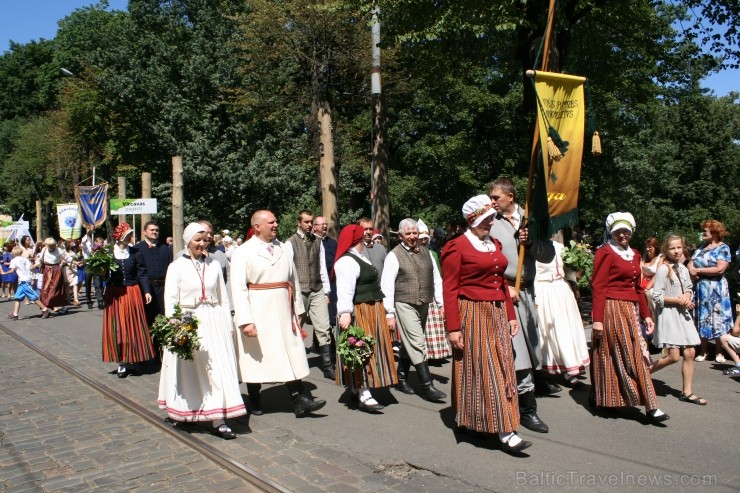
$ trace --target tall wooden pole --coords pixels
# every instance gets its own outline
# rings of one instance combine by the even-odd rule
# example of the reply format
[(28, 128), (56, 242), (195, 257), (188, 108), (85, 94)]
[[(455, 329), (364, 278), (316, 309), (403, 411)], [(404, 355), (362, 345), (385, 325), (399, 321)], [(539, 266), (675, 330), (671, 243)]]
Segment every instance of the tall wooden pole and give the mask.
[[(142, 182), (142, 198), (151, 198), (151, 173), (147, 172), (143, 172), (141, 176)], [(141, 214), (141, 226), (143, 231), (144, 226), (147, 222), (151, 220), (151, 214)]]
[(36, 242), (43, 241), (42, 234), (42, 213), (41, 200), (35, 200), (36, 216)]
[[(117, 177), (118, 189), (118, 198), (124, 199), (127, 198), (126, 191), (126, 177), (120, 176)], [(118, 223), (120, 224), (128, 221), (126, 215), (118, 215)]]
[[(539, 119), (536, 117), (530, 157), (530, 165), (525, 206), (524, 221), (528, 221), (531, 198), (534, 178), (534, 172), (537, 162), (538, 155), (537, 148), (540, 142)], [(556, 0), (550, 0), (549, 5), (547, 24), (545, 32), (542, 59), (541, 70), (547, 71), (549, 59), (550, 41), (553, 25)], [(519, 253), (515, 286), (516, 290), (519, 291), (523, 269), (525, 252), (525, 245), (521, 243), (519, 249)], [(543, 153), (547, 152), (546, 148), (541, 150)]]
[(173, 175), (172, 180), (172, 224), (174, 252), (179, 252), (185, 247), (183, 238), (184, 226), (183, 189), (183, 168), (181, 156), (172, 156)]
[(375, 227), (379, 229), (383, 236), (386, 249), (389, 245), (389, 208), (388, 185), (387, 154), (385, 139), (385, 119), (381, 86), (380, 55), (380, 8), (375, 5), (372, 14), (372, 60), (371, 83), (371, 94), (373, 114), (372, 119), (372, 126), (373, 139), (371, 168), (372, 172), (372, 187), (371, 191), (372, 211)]
[(328, 107), (328, 102), (318, 108), (318, 119), (320, 130), (320, 174), (322, 205), (322, 214), (328, 222), (328, 235), (337, 238), (339, 220), (337, 206), (337, 191), (335, 171), (335, 164), (333, 144), (333, 131), (331, 115), (331, 111)]

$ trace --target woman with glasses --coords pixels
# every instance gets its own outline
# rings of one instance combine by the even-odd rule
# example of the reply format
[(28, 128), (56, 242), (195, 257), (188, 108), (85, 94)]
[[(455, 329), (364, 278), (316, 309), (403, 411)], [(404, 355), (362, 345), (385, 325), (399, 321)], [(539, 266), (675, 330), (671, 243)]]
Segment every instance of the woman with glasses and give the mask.
[(606, 220), (606, 229), (609, 239), (596, 253), (592, 281), (593, 294), (592, 369), (592, 392), (588, 402), (593, 406), (609, 408), (644, 405), (649, 421), (654, 424), (668, 420), (669, 416), (659, 409), (656, 395), (651, 378), (650, 369), (651, 363), (639, 325), (639, 318), (644, 319), (647, 333), (652, 334), (654, 326), (640, 282), (641, 276), (641, 260), (639, 252), (628, 245), (636, 225), (631, 213), (616, 212), (609, 215)]

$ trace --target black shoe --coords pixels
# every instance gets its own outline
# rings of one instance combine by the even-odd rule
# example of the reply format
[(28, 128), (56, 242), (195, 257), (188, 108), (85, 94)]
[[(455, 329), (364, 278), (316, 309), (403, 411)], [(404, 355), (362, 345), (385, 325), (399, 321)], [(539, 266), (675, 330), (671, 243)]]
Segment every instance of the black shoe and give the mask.
[(358, 405), (358, 409), (370, 413), (376, 413), (384, 409), (384, 406), (376, 402), (375, 404), (369, 404), (366, 402), (359, 401)]
[(97, 307), (99, 310), (103, 310), (104, 309), (104, 305), (102, 303), (98, 303)]
[(403, 358), (399, 358), (397, 370), (398, 379), (399, 381), (395, 388), (403, 393), (411, 395), (416, 393), (412, 387), (407, 383), (407, 380), (411, 364), (411, 360)]
[(319, 346), (319, 353), (321, 357), (321, 363), (320, 367), (322, 371), (324, 378), (332, 380), (336, 380), (336, 375), (334, 367), (332, 363), (331, 356), (331, 346), (332, 345), (328, 344), (323, 346)]
[(314, 412), (324, 407), (327, 401), (322, 400), (315, 400), (303, 393), (293, 397), (294, 405), (294, 413), (296, 417), (302, 417)]
[(67, 306), (65, 306), (60, 309), (59, 309), (58, 313), (61, 315), (64, 315), (68, 313), (69, 309)]
[(118, 378), (126, 378), (129, 374), (130, 373), (129, 369), (125, 366), (119, 366), (117, 373)]
[(535, 392), (536, 396), (546, 396), (553, 395), (562, 391), (561, 386), (545, 381), (540, 384), (535, 386)]
[(395, 386), (396, 390), (409, 395), (412, 395), (416, 393), (412, 387), (408, 384), (406, 380), (401, 380), (399, 377), (399, 381), (397, 385)]
[(670, 417), (670, 416), (664, 413), (660, 416), (656, 416), (655, 414), (657, 410), (654, 409), (647, 412), (647, 416), (649, 420), (652, 424), (656, 424), (664, 422), (671, 418)]
[(226, 424), (222, 424), (217, 428), (213, 428), (212, 431), (213, 434), (222, 438), (226, 440), (235, 439), (236, 435)]
[(439, 402), (448, 397), (444, 392), (440, 391), (433, 386), (431, 375), (427, 362), (423, 362), (415, 366), (421, 385), (421, 392), (418, 394), (424, 399), (431, 402)]
[(88, 303), (87, 306), (89, 310), (92, 310), (93, 309), (93, 305), (92, 303)]
[(549, 427), (541, 420), (537, 414), (537, 404), (533, 390), (519, 395), (519, 403), (520, 421), (521, 425), (530, 430), (540, 433), (546, 433), (549, 431)]
[(257, 383), (247, 383), (248, 399), (247, 408), (251, 415), (260, 416), (264, 414), (264, 412), (261, 406), (261, 384)]
[(528, 448), (532, 446), (532, 442), (527, 441), (522, 439), (517, 445), (511, 446), (507, 441), (506, 443), (502, 442), (501, 445), (501, 450), (508, 453), (519, 453)]

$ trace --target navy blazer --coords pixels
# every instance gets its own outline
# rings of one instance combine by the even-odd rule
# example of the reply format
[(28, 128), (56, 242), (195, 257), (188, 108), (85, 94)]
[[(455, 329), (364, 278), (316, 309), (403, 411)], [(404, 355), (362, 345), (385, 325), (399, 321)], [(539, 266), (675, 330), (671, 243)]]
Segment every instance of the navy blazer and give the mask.
[(133, 286), (139, 284), (144, 294), (150, 294), (150, 287), (145, 263), (141, 254), (135, 247), (128, 246), (129, 256), (126, 260), (114, 259), (120, 268), (115, 271), (111, 271), (107, 283), (108, 286)]
[(164, 280), (170, 263), (172, 262), (172, 247), (163, 243), (157, 243), (155, 247), (150, 247), (146, 241), (142, 240), (134, 245), (134, 248), (138, 250), (142, 257), (146, 267), (148, 279), (155, 280)]

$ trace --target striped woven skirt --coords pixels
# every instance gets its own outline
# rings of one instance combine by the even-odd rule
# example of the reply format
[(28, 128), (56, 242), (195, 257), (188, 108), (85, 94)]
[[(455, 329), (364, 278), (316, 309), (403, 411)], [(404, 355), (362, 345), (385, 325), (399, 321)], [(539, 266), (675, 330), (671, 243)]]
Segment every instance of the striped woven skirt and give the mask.
[(102, 358), (104, 362), (132, 363), (146, 361), (156, 357), (147, 323), (144, 308), (144, 303), (138, 286), (109, 286), (105, 289), (104, 304), (102, 345)]
[(508, 322), (503, 303), (460, 299), (458, 302), (464, 347), (464, 351), (453, 351), (453, 405), (456, 410), (458, 426), (482, 432), (497, 433), (516, 431), (519, 425), (519, 414), (513, 354)]
[(608, 407), (616, 407), (644, 405), (648, 410), (657, 409), (658, 404), (650, 373), (650, 359), (646, 352), (647, 345), (642, 337), (639, 325), (639, 319), (636, 302), (623, 300), (607, 299), (604, 314), (604, 328), (602, 337), (594, 343), (592, 363), (592, 374), (593, 394), (597, 406)]
[(394, 385), (398, 383), (392, 347), (392, 341), (389, 328), (387, 324), (385, 308), (382, 301), (354, 304), (355, 316), (354, 325), (363, 328), (367, 334), (375, 339), (375, 345), (373, 354), (364, 368), (353, 372), (343, 365), (341, 357), (337, 354), (337, 384), (344, 384), (350, 388), (359, 389), (364, 387), (373, 388), (379, 388)]
[(42, 304), (49, 308), (63, 307), (67, 304), (67, 300), (65, 292), (65, 286), (60, 265), (52, 265), (46, 264), (43, 269), (43, 286), (40, 297)]
[(446, 336), (445, 323), (439, 305), (432, 301), (429, 305), (427, 321), (425, 329), (425, 341), (427, 349), (427, 360), (443, 359), (452, 356), (452, 351)]

